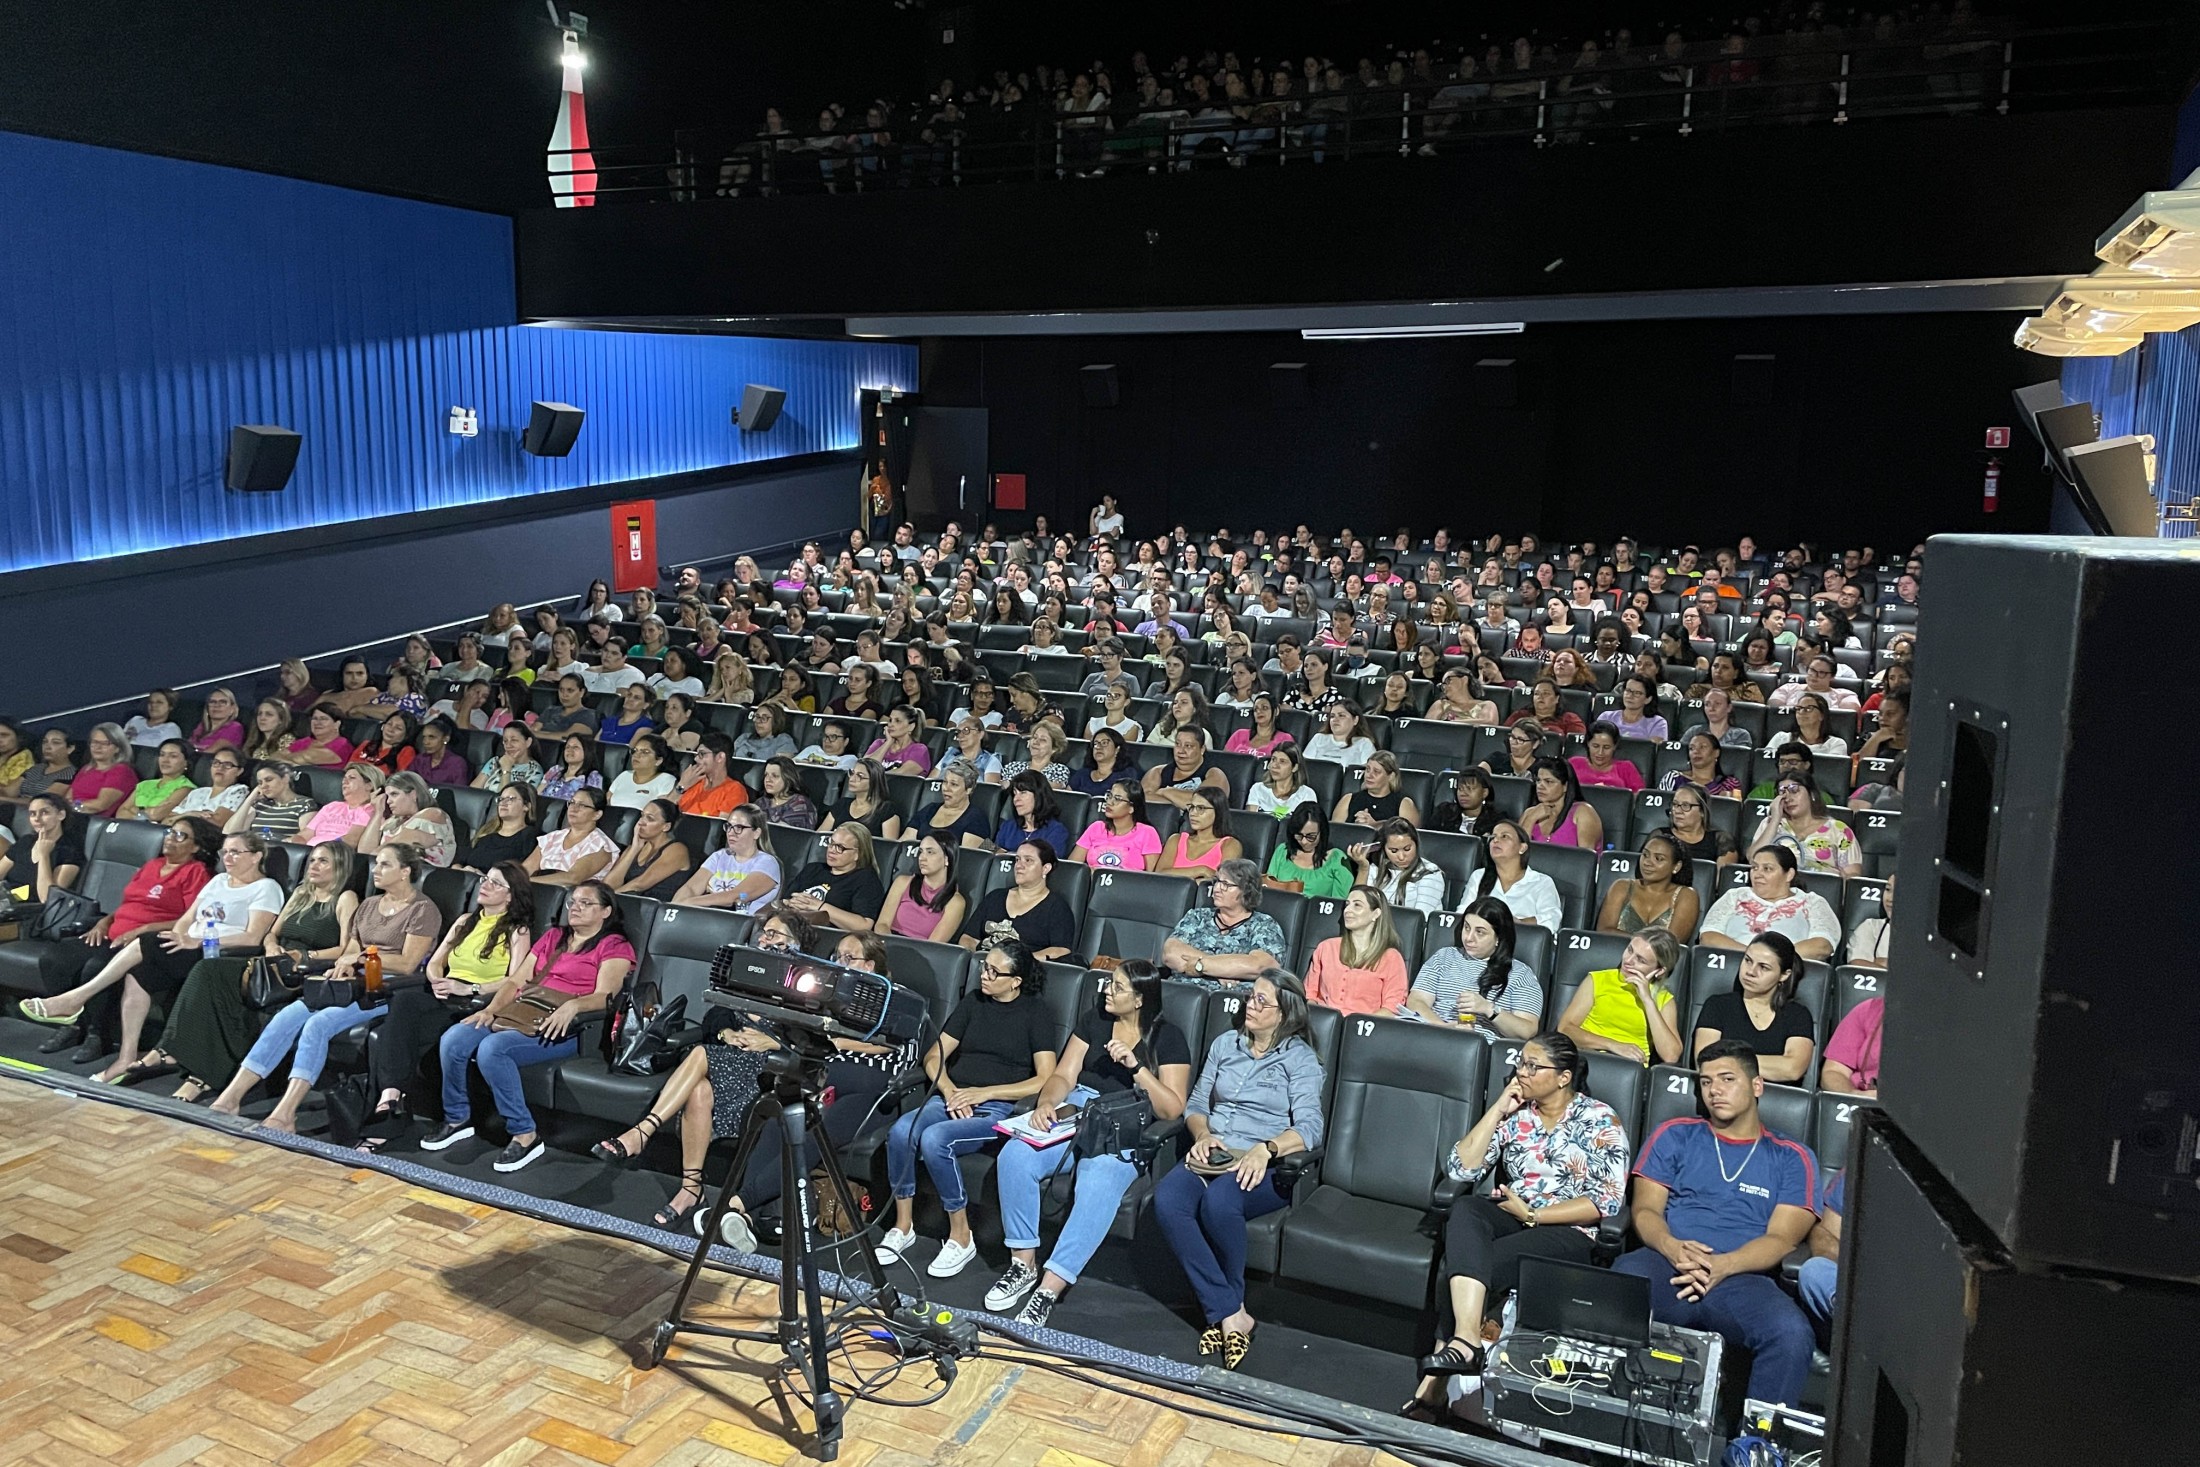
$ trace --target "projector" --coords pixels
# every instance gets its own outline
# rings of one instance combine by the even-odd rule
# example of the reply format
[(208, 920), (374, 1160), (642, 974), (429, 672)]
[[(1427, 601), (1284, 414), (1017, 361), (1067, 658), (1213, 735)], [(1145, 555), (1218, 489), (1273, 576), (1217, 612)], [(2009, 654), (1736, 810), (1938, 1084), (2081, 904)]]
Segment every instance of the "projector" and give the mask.
[(770, 1011), (773, 1017), (839, 1037), (868, 1042), (898, 1042), (917, 1037), (923, 1030), (927, 1006), (921, 993), (895, 983), (889, 975), (869, 972), (801, 954), (730, 944), (720, 948), (712, 964), (708, 984), (717, 993)]

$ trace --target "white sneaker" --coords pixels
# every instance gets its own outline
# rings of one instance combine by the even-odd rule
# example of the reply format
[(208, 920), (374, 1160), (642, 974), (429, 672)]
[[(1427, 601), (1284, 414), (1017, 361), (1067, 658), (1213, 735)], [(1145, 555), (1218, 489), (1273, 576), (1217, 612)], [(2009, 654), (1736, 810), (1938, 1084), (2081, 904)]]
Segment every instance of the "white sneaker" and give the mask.
[(985, 1309), (997, 1314), (1013, 1312), (1038, 1283), (1039, 1276), (1034, 1265), (1013, 1258), (1006, 1271), (984, 1296)]
[(946, 1278), (955, 1276), (977, 1257), (977, 1251), (974, 1241), (958, 1245), (951, 1239), (943, 1242), (937, 1255), (927, 1266), (926, 1272), (934, 1278)]
[(880, 1264), (889, 1266), (899, 1261), (903, 1254), (915, 1244), (916, 1236), (913, 1231), (890, 1229), (883, 1236), (873, 1255)]
[(741, 1253), (756, 1254), (758, 1250), (758, 1240), (753, 1226), (742, 1211), (728, 1207), (721, 1218), (720, 1231), (722, 1241), (728, 1246)]

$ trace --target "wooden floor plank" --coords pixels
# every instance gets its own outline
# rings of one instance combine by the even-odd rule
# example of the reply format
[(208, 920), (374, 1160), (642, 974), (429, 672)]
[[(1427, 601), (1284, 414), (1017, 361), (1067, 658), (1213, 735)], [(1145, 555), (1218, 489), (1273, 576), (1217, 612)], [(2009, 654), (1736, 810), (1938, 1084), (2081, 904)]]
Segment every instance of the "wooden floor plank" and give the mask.
[[(763, 1346), (676, 1348), (663, 1369), (637, 1370), (630, 1349), (669, 1298), (680, 1268), (659, 1253), (409, 1186), (381, 1175), (0, 1079), (0, 1385), (0, 1464), (121, 1467), (349, 1467), (352, 1463), (486, 1467), (579, 1462), (641, 1467), (802, 1463), (809, 1416), (786, 1399), (775, 1354)], [(839, 1458), (846, 1467), (1400, 1467), (1379, 1454), (1192, 1419), (1169, 1407), (981, 1357), (966, 1364), (950, 1396), (926, 1409), (854, 1405)], [(752, 1328), (777, 1311), (771, 1285), (726, 1279), (704, 1314)]]

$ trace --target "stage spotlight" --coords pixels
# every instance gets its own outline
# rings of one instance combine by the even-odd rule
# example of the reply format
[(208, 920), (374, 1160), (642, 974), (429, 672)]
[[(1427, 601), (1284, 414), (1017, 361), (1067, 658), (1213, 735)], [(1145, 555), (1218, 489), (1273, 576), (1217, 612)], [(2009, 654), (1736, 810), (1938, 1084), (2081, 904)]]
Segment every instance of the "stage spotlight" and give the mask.
[(2146, 193), (2097, 241), (2096, 254), (2105, 264), (2158, 277), (2200, 277), (2200, 170), (2196, 170), (2179, 189)]

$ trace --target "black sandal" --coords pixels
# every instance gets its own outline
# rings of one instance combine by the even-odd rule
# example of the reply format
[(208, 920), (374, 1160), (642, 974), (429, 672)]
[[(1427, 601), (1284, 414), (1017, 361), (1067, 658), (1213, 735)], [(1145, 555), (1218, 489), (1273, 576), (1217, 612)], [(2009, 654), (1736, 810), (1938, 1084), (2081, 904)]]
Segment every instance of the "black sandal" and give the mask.
[(590, 1155), (616, 1168), (623, 1168), (639, 1156), (660, 1124), (654, 1113), (645, 1115), (633, 1128), (641, 1133), (642, 1148), (630, 1153), (616, 1136), (598, 1142), (590, 1148)]
[(181, 1066), (164, 1055), (158, 1059), (142, 1059), (126, 1067), (112, 1078), (108, 1083), (125, 1086), (181, 1072)]
[(1418, 1396), (1408, 1398), (1398, 1409), (1397, 1413), (1400, 1417), (1423, 1424), (1435, 1425), (1443, 1422), (1437, 1405), (1424, 1400)]
[(401, 1089), (394, 1100), (379, 1101), (368, 1120), (374, 1121), (405, 1117), (408, 1113), (408, 1101)]
[(653, 1222), (661, 1228), (676, 1230), (702, 1205), (704, 1194), (704, 1180), (702, 1169), (684, 1170), (680, 1173), (682, 1184), (681, 1191), (695, 1193), (695, 1201), (684, 1207), (676, 1207), (670, 1202), (653, 1216)]
[(1421, 1375), (1425, 1378), (1438, 1378), (1465, 1375), (1479, 1375), (1485, 1372), (1486, 1354), (1482, 1348), (1474, 1347), (1463, 1353), (1448, 1343), (1444, 1348), (1433, 1354), (1421, 1358), (1418, 1363)]

